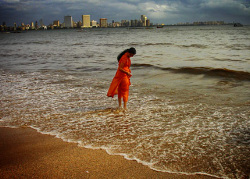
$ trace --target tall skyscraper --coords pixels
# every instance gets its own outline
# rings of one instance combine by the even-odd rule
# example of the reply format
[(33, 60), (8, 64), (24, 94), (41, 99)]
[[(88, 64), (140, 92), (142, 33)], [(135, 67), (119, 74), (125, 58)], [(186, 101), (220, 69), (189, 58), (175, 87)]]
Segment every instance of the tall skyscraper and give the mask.
[(82, 15), (82, 27), (85, 28), (90, 28), (91, 27), (90, 24), (90, 15)]
[(146, 21), (146, 26), (149, 27), (150, 25), (150, 20), (148, 18)]
[(142, 26), (146, 26), (147, 17), (145, 15), (141, 15)]
[(30, 27), (33, 31), (35, 28), (34, 22), (31, 22), (31, 27)]
[(67, 28), (72, 28), (73, 27), (73, 23), (72, 16), (64, 16), (64, 21), (66, 29)]
[(100, 27), (107, 27), (108, 26), (107, 22), (107, 18), (101, 18), (100, 21)]

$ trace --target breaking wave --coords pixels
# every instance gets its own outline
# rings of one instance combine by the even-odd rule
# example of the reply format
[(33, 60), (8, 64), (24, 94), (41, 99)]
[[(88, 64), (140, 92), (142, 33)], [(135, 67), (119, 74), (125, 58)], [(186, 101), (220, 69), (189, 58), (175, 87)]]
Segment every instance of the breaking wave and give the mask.
[(161, 67), (150, 64), (137, 64), (139, 63), (131, 65), (135, 68), (154, 68), (156, 69), (169, 71), (175, 73), (182, 73), (198, 75), (204, 75), (210, 77), (216, 77), (231, 78), (239, 80), (245, 80), (250, 81), (250, 74), (249, 72), (239, 71), (232, 70), (224, 68), (220, 68), (202, 67), (187, 67), (175, 68), (171, 68)]
[(190, 48), (199, 48), (204, 49), (208, 47), (206, 45), (196, 44), (192, 44), (190, 45), (179, 45), (179, 47)]

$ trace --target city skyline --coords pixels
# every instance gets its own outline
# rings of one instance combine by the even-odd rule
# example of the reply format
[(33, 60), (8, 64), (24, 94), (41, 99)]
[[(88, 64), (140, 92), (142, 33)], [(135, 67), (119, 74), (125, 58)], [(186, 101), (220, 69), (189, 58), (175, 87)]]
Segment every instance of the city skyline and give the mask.
[(155, 0), (154, 1), (150, 0), (108, 0), (104, 1), (100, 0), (71, 0), (73, 1), (65, 0), (46, 0), (42, 1), (26, 0), (2, 0), (0, 3), (0, 23), (6, 22), (6, 25), (13, 26), (14, 21), (18, 24), (24, 23), (29, 24), (43, 18), (43, 23), (47, 25), (52, 24), (54, 20), (64, 21), (64, 16), (71, 15), (74, 21), (82, 21), (82, 14), (89, 14), (93, 20), (99, 21), (100, 18), (107, 18), (109, 23), (113, 21), (120, 21), (124, 19), (130, 20), (137, 19), (144, 13), (154, 24), (173, 24), (189, 22), (210, 21), (215, 21), (219, 20), (227, 22), (239, 22), (245, 24), (250, 24), (250, 0), (225, 0), (221, 1), (213, 0)]
[(139, 19), (131, 20), (126, 20), (116, 21), (112, 20), (112, 22), (108, 22), (108, 18), (100, 18), (98, 22), (92, 19), (91, 21), (91, 15), (81, 15), (82, 20), (78, 21), (74, 21), (72, 17), (73, 16), (68, 15), (64, 16), (64, 20), (65, 21), (61, 22), (58, 20), (53, 20), (53, 22), (49, 24), (44, 24), (43, 19), (40, 19), (38, 22), (36, 19), (35, 24), (33, 21), (27, 24), (24, 23), (18, 24), (15, 22), (10, 26), (6, 26), (8, 25), (4, 22), (3, 24), (0, 24), (1, 28), (1, 31), (3, 27), (6, 30), (11, 30), (12, 28), (22, 30), (46, 29), (48, 28), (51, 29), (58, 28), (56, 29), (65, 28), (79, 28), (106, 27), (148, 27), (154, 25), (152, 24), (151, 24), (149, 19), (145, 15), (141, 15)]

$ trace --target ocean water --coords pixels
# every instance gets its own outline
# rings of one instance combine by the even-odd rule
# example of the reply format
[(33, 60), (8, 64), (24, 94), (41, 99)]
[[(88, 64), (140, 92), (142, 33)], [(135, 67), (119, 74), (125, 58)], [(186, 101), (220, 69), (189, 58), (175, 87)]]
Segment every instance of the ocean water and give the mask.
[[(80, 147), (95, 148), (102, 148), (110, 154), (121, 155), (130, 160), (135, 160), (155, 170), (165, 172), (192, 174), (199, 173), (224, 178), (249, 178), (250, 172), (250, 81), (250, 27), (235, 28), (230, 26), (201, 26), (197, 27), (167, 27), (160, 29), (87, 29), (80, 32), (76, 30), (33, 31), (17, 34), (0, 34), (0, 126), (15, 127), (32, 127), (43, 133), (54, 135), (66, 141), (78, 143)], [(129, 110), (125, 112), (117, 110), (117, 98), (107, 98), (106, 94), (117, 68), (117, 55), (125, 49), (132, 47), (137, 48), (137, 53), (132, 59), (132, 74), (128, 106)]]

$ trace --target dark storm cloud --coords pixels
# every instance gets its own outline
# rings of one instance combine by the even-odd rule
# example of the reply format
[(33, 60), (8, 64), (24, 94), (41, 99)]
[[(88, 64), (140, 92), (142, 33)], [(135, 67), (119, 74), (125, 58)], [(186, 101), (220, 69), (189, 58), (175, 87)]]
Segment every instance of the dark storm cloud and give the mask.
[(246, 24), (250, 24), (250, 11), (249, 4), (250, 4), (249, 0), (219, 0), (221, 1), (215, 0), (175, 0), (163, 1), (159, 0), (157, 1), (151, 1), (144, 3), (144, 9), (151, 9), (148, 12), (148, 16), (156, 20), (164, 21), (168, 23), (185, 22), (201, 21), (218, 20), (223, 20), (227, 22), (238, 21)]
[(250, 0), (171, 0), (0, 0), (0, 23), (4, 21), (11, 25), (16, 21), (19, 25), (21, 22), (28, 23), (41, 19), (43, 19), (46, 24), (52, 23), (53, 20), (60, 20), (62, 23), (65, 15), (71, 15), (74, 21), (78, 21), (81, 20), (81, 15), (86, 14), (90, 14), (92, 19), (98, 21), (99, 18), (108, 18), (108, 21), (114, 20), (119, 21), (123, 19), (131, 20), (132, 19), (139, 19), (141, 14), (146, 15), (153, 23), (163, 23), (168, 24), (182, 22), (207, 21), (214, 20), (222, 20), (229, 22), (237, 21), (246, 24), (250, 24)]

